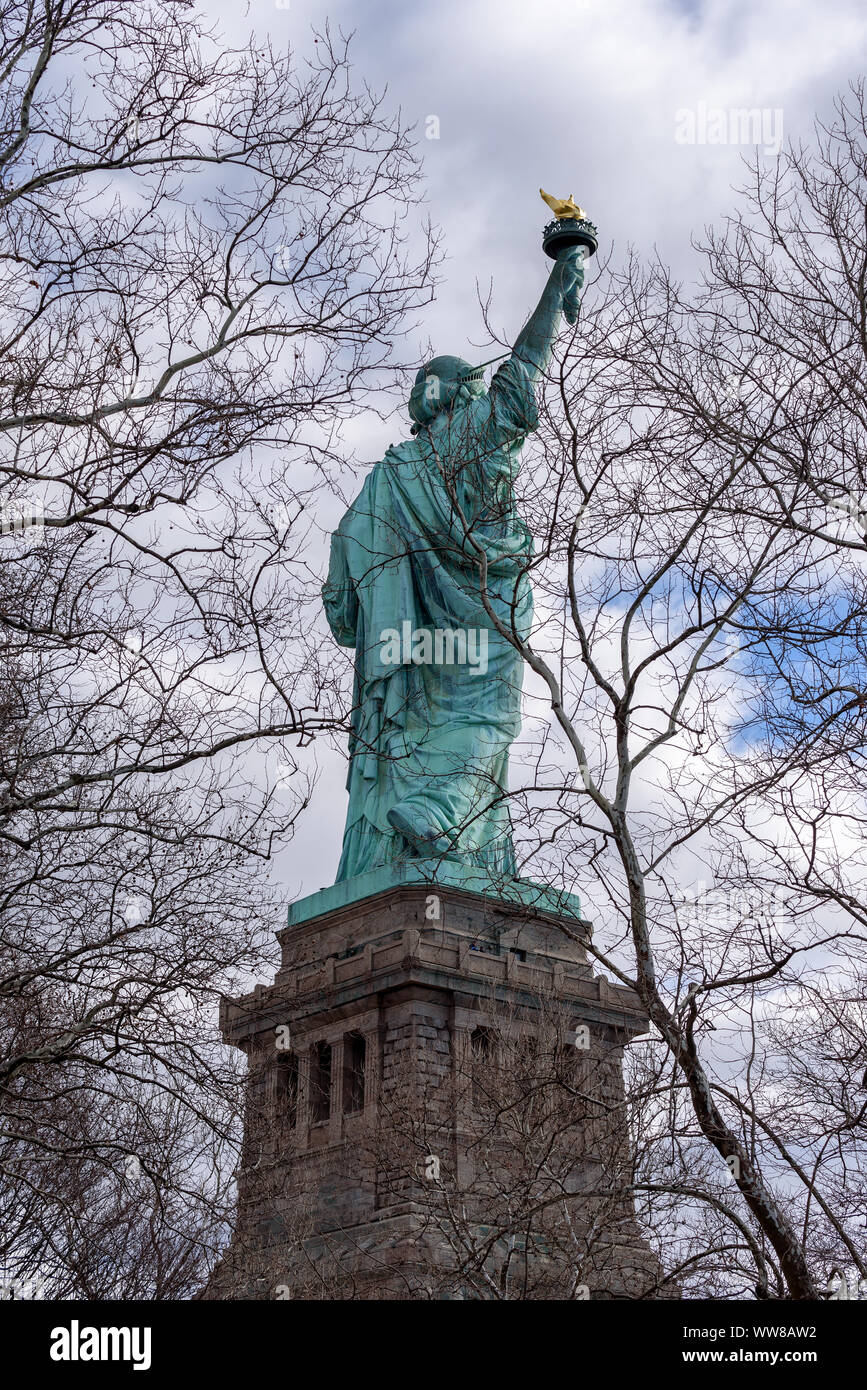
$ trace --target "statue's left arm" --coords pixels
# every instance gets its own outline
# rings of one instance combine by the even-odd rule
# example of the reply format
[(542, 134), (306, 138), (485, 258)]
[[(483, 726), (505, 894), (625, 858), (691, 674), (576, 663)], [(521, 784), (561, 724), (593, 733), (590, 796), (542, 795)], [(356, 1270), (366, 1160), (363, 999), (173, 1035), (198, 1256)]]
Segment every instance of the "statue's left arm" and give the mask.
[(356, 590), (350, 571), (347, 553), (347, 540), (339, 529), (332, 534), (328, 578), (321, 592), (328, 622), (335, 640), (342, 646), (356, 646), (359, 608)]

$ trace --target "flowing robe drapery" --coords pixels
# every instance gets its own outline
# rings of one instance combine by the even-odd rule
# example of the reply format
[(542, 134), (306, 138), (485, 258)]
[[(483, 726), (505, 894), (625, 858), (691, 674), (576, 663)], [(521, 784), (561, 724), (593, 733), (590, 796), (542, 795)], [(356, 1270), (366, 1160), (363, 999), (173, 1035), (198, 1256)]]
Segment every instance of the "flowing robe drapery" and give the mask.
[[(531, 535), (515, 510), (513, 488), (524, 438), (539, 425), (531, 377), (522, 360), (512, 356), (495, 374), (488, 394), (460, 400), (439, 414), (412, 439), (391, 448), (369, 473), (359, 494), (332, 537), (329, 573), (322, 595), (331, 630), (339, 644), (355, 647), (355, 677), (348, 781), (349, 805), (338, 881), (419, 851), (389, 824), (388, 813), (394, 806), (413, 807), (462, 860), (513, 875), (515, 864), (507, 802), (509, 748), (520, 729), (522, 659), (513, 645), (497, 631), (483, 602), (480, 554), (485, 555), (487, 600), (499, 620), (522, 639), (529, 634), (533, 601), (526, 571), (532, 548)], [(472, 633), (477, 655), (487, 641), (487, 664), (449, 661), (450, 650), (438, 651), (446, 659), (414, 662), (406, 646), (398, 662), (386, 635), (426, 632)]]

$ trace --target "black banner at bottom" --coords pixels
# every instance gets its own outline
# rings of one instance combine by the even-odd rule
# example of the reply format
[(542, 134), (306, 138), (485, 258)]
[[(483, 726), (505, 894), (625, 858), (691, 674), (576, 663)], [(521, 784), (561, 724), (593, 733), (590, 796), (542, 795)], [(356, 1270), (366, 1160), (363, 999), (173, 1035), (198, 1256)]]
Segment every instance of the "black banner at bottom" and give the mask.
[(0, 1306), (4, 1352), (20, 1358), (16, 1370), (37, 1372), (51, 1384), (133, 1376), (135, 1383), (149, 1376), (161, 1381), (186, 1373), (218, 1376), (257, 1373), (270, 1365), (308, 1381), (311, 1357), (322, 1375), (365, 1374), (393, 1385), (396, 1375), (445, 1373), (452, 1355), (460, 1354), (461, 1377), (502, 1372), (515, 1379), (521, 1353), (536, 1362), (537, 1376), (565, 1356), (583, 1376), (598, 1364), (599, 1373), (669, 1374), (678, 1367), (685, 1378), (700, 1380), (712, 1369), (762, 1368), (771, 1378), (798, 1368), (826, 1377), (860, 1364), (866, 1304), (856, 1301), (811, 1303), (673, 1302), (484, 1303), (454, 1302), (271, 1302), (97, 1303), (5, 1301)]

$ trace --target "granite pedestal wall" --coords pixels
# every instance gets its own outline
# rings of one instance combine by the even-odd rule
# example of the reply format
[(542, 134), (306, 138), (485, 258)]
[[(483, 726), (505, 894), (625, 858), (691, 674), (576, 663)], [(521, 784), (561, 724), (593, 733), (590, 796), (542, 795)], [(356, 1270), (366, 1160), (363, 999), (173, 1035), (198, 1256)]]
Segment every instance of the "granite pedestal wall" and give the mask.
[(249, 1058), (248, 1104), (235, 1239), (204, 1297), (463, 1298), (495, 1296), (491, 1278), (528, 1290), (529, 1297), (670, 1298), (657, 1261), (637, 1229), (629, 1191), (629, 1145), (621, 1066), (623, 1046), (648, 1026), (635, 994), (592, 973), (584, 947), (590, 928), (577, 914), (577, 900), (538, 892), (487, 894), (477, 885), (396, 880), (351, 901), (332, 890), (296, 904), (279, 939), (283, 958), (273, 984), (222, 1004), (222, 1034)]

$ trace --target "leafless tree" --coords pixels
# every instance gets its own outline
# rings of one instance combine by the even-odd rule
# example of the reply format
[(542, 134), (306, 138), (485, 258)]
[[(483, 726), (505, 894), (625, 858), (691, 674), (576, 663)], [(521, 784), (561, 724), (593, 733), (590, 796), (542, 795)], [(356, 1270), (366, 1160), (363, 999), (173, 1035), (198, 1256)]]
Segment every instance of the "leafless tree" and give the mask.
[(419, 168), (404, 124), (351, 76), (346, 46), (326, 32), (311, 37), (309, 56), (252, 46), (229, 51), (182, 0), (134, 6), (109, 0), (10, 0), (0, 6), (0, 698), (0, 949), (3, 1253), (7, 1275), (48, 1277), (48, 1290), (85, 1296), (182, 1296), (199, 1283), (227, 1217), (225, 1145), (236, 1142), (237, 1069), (214, 1044), (216, 999), (257, 968), (276, 905), (263, 870), (310, 796), (310, 767), (299, 768), (292, 750), (342, 720), (331, 663), (310, 636), (310, 493), (339, 450), (339, 431), (369, 384), (389, 385), (395, 343), (410, 313), (429, 298), (435, 245), (414, 216)]
[[(604, 916), (591, 948), (605, 968), (638, 992), (668, 1063), (660, 1069), (657, 1138), (670, 1149), (668, 1171), (646, 1191), (727, 1229), (738, 1255), (729, 1270), (729, 1294), (799, 1298), (821, 1297), (831, 1256), (863, 1274), (864, 1025), (863, 798), (865, 604), (863, 507), (867, 142), (863, 88), (840, 101), (836, 125), (818, 131), (814, 149), (789, 150), (770, 173), (760, 170), (726, 232), (708, 238), (704, 285), (685, 291), (661, 264), (603, 264), (546, 384), (542, 437), (523, 472), (519, 502), (539, 542), (531, 568), (537, 600), (536, 630), (528, 643), (511, 633), (531, 670), (522, 785), (512, 796), (528, 876), (569, 889), (581, 884)], [(701, 1241), (692, 1272), (701, 1288)]]

